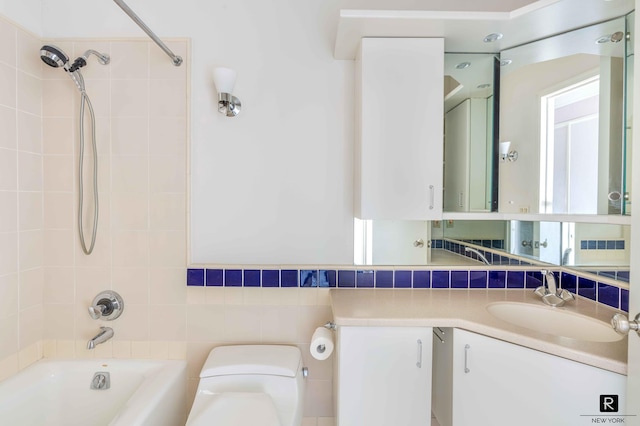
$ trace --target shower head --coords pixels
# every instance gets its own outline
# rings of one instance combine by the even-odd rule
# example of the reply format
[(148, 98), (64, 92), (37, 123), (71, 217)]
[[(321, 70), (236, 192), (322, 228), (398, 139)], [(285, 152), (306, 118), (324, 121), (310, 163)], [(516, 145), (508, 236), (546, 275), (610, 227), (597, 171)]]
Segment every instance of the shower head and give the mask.
[(41, 59), (48, 65), (55, 68), (62, 67), (66, 70), (69, 68), (69, 57), (59, 48), (55, 46), (51, 45), (43, 45), (40, 51)]

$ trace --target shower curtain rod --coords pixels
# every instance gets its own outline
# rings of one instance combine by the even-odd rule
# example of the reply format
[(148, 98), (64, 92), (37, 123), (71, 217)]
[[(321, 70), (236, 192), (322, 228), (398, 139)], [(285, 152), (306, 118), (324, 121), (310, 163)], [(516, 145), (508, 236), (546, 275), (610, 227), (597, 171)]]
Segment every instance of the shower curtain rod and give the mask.
[(181, 57), (174, 54), (158, 37), (139, 17), (123, 0), (114, 0), (115, 3), (138, 25), (160, 48), (171, 58), (174, 65), (179, 67), (183, 61)]

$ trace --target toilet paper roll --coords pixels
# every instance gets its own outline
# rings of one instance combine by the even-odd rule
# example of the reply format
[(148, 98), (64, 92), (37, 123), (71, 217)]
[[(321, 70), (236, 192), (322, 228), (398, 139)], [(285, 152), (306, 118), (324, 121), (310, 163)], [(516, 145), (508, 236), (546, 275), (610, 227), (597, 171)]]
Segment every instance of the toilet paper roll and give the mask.
[(326, 360), (330, 356), (333, 351), (334, 347), (333, 336), (333, 332), (326, 328), (322, 327), (318, 327), (314, 332), (311, 339), (310, 348), (310, 352), (313, 357), (318, 360)]

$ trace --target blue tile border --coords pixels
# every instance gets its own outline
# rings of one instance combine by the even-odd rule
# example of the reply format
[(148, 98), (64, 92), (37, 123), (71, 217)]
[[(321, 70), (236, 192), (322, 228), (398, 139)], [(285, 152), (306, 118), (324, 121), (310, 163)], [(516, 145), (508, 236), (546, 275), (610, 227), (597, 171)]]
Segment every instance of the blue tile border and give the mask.
[(187, 269), (187, 286), (205, 286), (205, 278), (204, 269)]
[(625, 250), (625, 240), (580, 240), (580, 250)]
[[(363, 269), (242, 269), (237, 267), (228, 269), (218, 268), (188, 268), (186, 272), (186, 284), (190, 287), (237, 287), (260, 288), (300, 288), (304, 287), (327, 288), (432, 289), (534, 289), (542, 284), (542, 273), (536, 270), (515, 270), (510, 268), (485, 270), (461, 269), (452, 270), (444, 269)], [(578, 295), (608, 306), (628, 312), (628, 290), (606, 282), (600, 282), (597, 275), (588, 278), (567, 272), (555, 273), (561, 287)], [(609, 280), (619, 278), (628, 278), (628, 271), (594, 271), (593, 273)], [(509, 258), (504, 258), (508, 264)]]

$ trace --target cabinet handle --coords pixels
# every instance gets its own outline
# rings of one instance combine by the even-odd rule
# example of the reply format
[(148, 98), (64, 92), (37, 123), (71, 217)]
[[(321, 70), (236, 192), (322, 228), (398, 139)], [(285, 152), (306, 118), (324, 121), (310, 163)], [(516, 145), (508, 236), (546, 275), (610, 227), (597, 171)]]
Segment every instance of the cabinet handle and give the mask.
[(417, 346), (418, 350), (417, 355), (417, 359), (416, 366), (419, 368), (423, 367), (422, 366), (422, 340), (418, 339), (417, 342)]
[(431, 185), (429, 186), (430, 194), (430, 204), (429, 208), (430, 210), (434, 209), (435, 197), (435, 189), (433, 185)]
[(469, 373), (470, 371), (469, 367), (468, 369), (468, 364), (469, 352), (471, 348), (470, 345), (466, 344), (464, 348), (465, 349), (464, 356), (464, 370), (465, 374)]

